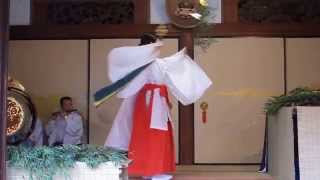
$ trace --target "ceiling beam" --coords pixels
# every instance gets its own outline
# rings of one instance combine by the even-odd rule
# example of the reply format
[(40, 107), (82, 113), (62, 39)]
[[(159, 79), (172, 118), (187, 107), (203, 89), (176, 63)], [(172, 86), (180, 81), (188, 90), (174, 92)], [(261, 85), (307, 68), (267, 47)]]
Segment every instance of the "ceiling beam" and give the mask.
[[(60, 39), (93, 39), (116, 38), (134, 38), (138, 37), (143, 33), (153, 33), (158, 25), (144, 24), (101, 25), (95, 25), (85, 24), (83, 25), (46, 25), (16, 26), (10, 27), (10, 40), (17, 40)], [(248, 36), (271, 37), (320, 37), (320, 24), (253, 24), (231, 23), (220, 24), (212, 25), (207, 32), (202, 34), (203, 36), (214, 37), (239, 37)], [(170, 25), (168, 26), (169, 32), (166, 37), (169, 38), (178, 38), (180, 33), (185, 32)]]

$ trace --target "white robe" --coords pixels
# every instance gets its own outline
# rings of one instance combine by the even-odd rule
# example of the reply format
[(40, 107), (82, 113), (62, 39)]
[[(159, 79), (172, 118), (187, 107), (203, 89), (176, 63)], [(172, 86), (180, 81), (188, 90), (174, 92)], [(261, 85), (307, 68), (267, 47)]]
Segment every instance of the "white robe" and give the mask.
[(49, 137), (48, 142), (50, 146), (57, 142), (60, 142), (64, 144), (70, 144), (74, 145), (81, 144), (81, 140), (83, 135), (83, 123), (82, 118), (80, 114), (76, 112), (72, 112), (65, 117), (60, 113), (56, 116), (52, 118), (51, 119), (48, 123), (46, 130), (46, 132)]
[[(186, 53), (186, 48), (173, 55), (165, 58), (158, 58), (160, 49), (159, 46), (163, 46), (161, 42), (156, 43), (143, 46), (129, 47), (123, 47), (114, 49), (109, 55), (108, 59), (109, 67), (109, 76), (112, 82), (116, 81), (133, 70), (150, 62), (153, 62), (127, 85), (125, 88), (118, 93), (118, 97), (123, 98), (122, 104), (115, 118), (113, 125), (105, 143), (105, 146), (111, 147), (124, 150), (128, 150), (129, 143), (131, 137), (132, 119), (134, 107), (135, 97), (137, 93), (145, 84), (150, 83), (162, 85), (166, 85), (175, 98), (185, 105), (193, 103), (201, 97), (205, 91), (212, 83), (211, 81), (205, 73)], [(154, 94), (150, 128), (163, 130), (167, 130), (167, 120), (170, 119), (170, 111), (166, 103), (166, 99), (160, 96), (160, 92), (156, 89)], [(150, 103), (147, 97), (147, 103)], [(146, 96), (150, 96), (148, 92)]]
[(42, 146), (43, 144), (44, 129), (43, 126), (42, 121), (38, 118), (36, 121), (35, 126), (33, 131), (29, 137), (29, 141), (30, 140), (33, 142), (34, 146)]

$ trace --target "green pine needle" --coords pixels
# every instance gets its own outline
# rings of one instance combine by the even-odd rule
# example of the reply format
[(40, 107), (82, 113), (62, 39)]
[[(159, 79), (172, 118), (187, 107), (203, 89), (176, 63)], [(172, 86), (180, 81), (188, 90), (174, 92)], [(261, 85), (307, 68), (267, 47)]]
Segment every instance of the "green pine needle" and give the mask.
[(320, 106), (320, 91), (315, 91), (310, 89), (306, 87), (302, 88), (297, 88), (291, 91), (290, 91), (288, 95), (283, 95), (275, 97), (273, 97), (266, 102), (265, 107), (265, 111), (269, 114), (274, 114), (278, 112), (282, 107), (297, 106)]
[(43, 180), (52, 180), (54, 175), (63, 175), (67, 178), (69, 176), (68, 171), (71, 168), (73, 168), (76, 162), (83, 162), (87, 164), (90, 168), (96, 168), (101, 164), (107, 162), (113, 162), (116, 166), (129, 163), (126, 156), (126, 152), (98, 146), (92, 145), (84, 145), (80, 146), (68, 145), (64, 145), (66, 146), (54, 147), (43, 146), (41, 147), (30, 148), (23, 146), (8, 146), (8, 153), (7, 158), (9, 162), (9, 167), (23, 169), (27, 170), (30, 174), (29, 173), (30, 180), (36, 179)]
[(202, 49), (203, 52), (206, 52), (208, 48), (209, 48), (211, 44), (217, 42), (216, 40), (210, 37), (206, 37), (202, 36), (202, 34), (208, 32), (212, 26), (211, 27), (210, 20), (215, 18), (215, 16), (213, 12), (215, 11), (215, 9), (208, 6), (201, 6), (200, 4), (198, 11), (198, 12), (201, 16), (198, 26), (194, 29), (194, 44)]

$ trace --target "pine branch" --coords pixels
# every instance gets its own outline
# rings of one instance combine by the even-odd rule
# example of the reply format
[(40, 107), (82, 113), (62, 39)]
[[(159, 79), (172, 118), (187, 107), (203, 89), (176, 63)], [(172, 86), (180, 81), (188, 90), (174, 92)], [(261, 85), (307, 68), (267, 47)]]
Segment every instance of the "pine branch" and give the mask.
[(267, 114), (274, 114), (278, 112), (280, 108), (284, 107), (295, 106), (320, 106), (320, 91), (315, 91), (306, 87), (304, 88), (297, 88), (293, 90), (287, 95), (283, 95), (275, 97), (273, 97), (267, 101), (264, 108)]
[(87, 164), (91, 168), (97, 168), (100, 164), (108, 162), (113, 162), (115, 166), (129, 163), (125, 152), (103, 147), (91, 145), (84, 145), (80, 146), (66, 145), (67, 146), (56, 147), (52, 147), (44, 146), (40, 147), (30, 148), (23, 146), (8, 146), (8, 155), (9, 167), (19, 168), (27, 170), (29, 173), (29, 179), (52, 180), (54, 175), (63, 175), (67, 178), (69, 176), (68, 172), (70, 168), (73, 168), (76, 162), (83, 162)]

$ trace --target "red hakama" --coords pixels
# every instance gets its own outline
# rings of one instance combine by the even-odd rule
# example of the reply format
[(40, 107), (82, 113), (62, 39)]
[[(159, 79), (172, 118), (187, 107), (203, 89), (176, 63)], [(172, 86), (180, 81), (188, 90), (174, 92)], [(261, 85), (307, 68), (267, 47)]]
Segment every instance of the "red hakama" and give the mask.
[[(153, 103), (154, 90), (160, 88), (160, 96), (166, 98), (167, 102), (167, 106), (169, 104), (168, 95), (167, 89), (165, 85), (147, 84), (139, 91), (137, 96), (134, 108), (133, 117), (133, 125), (132, 134), (129, 147), (129, 159), (133, 160), (128, 169), (130, 175), (149, 176), (157, 175), (159, 174), (170, 173), (175, 171), (175, 156), (173, 136), (173, 132), (171, 123), (168, 119), (168, 130), (164, 130), (154, 129), (150, 128), (152, 108), (153, 108)], [(151, 92), (150, 99), (149, 103), (147, 105), (147, 99), (146, 97), (149, 90)]]

